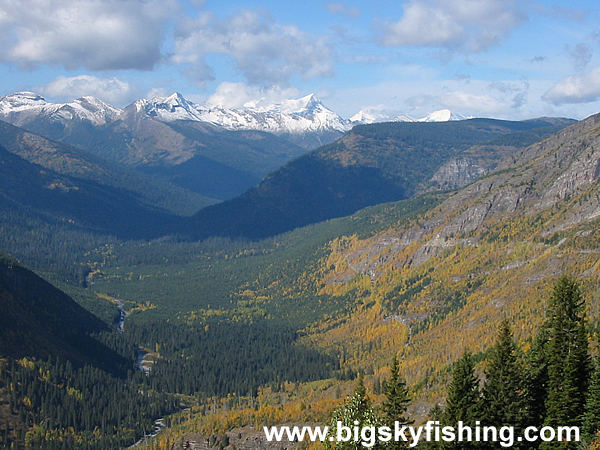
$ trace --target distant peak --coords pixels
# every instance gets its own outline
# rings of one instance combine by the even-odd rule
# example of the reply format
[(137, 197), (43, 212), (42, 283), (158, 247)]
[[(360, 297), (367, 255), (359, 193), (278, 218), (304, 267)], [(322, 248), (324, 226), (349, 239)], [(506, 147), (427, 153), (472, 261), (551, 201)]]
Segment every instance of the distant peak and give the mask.
[(39, 102), (48, 103), (43, 97), (36, 93), (28, 91), (22, 91), (24, 92), (19, 92), (3, 97), (6, 99), (11, 99), (23, 101), (35, 102)]
[(177, 101), (181, 103), (187, 103), (187, 101), (180, 92), (176, 92), (167, 98), (169, 100)]
[(419, 120), (421, 122), (445, 122), (450, 121), (465, 120), (467, 117), (455, 113), (448, 109), (444, 109), (436, 111), (431, 113), (427, 116)]

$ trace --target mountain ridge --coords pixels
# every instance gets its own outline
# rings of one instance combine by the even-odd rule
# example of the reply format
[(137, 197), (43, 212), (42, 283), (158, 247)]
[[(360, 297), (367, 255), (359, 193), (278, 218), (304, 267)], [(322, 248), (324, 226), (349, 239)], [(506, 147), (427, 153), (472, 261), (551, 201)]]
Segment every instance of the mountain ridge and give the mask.
[(241, 108), (225, 108), (217, 104), (205, 103), (201, 105), (191, 102), (178, 92), (166, 97), (156, 97), (149, 99), (139, 99), (122, 109), (111, 106), (90, 96), (85, 96), (64, 104), (47, 102), (44, 98), (34, 92), (20, 92), (0, 97), (0, 117), (16, 125), (22, 125), (30, 121), (32, 116), (43, 114), (50, 116), (54, 121), (87, 120), (96, 125), (100, 125), (122, 119), (123, 115), (144, 113), (153, 118), (166, 122), (185, 120), (203, 122), (230, 130), (254, 130), (285, 134), (296, 134), (308, 132), (334, 132), (345, 133), (355, 125), (387, 121), (428, 121), (440, 122), (452, 120), (463, 120), (468, 118), (445, 109), (433, 112), (419, 120), (403, 114), (395, 116), (369, 113), (361, 111), (348, 119), (343, 118), (325, 106), (313, 93), (298, 99), (291, 99), (267, 105), (259, 101), (249, 101)]
[(553, 121), (512, 122), (489, 119), (472, 119), (466, 121), (385, 123), (358, 126), (334, 143), (322, 147), (299, 157), (271, 173), (258, 185), (240, 196), (220, 204), (205, 208), (192, 217), (190, 227), (192, 234), (204, 237), (213, 235), (259, 238), (275, 235), (301, 226), (351, 214), (366, 206), (405, 199), (430, 189), (456, 189), (489, 171), (505, 155), (557, 130), (572, 122), (564, 121), (559, 126)]

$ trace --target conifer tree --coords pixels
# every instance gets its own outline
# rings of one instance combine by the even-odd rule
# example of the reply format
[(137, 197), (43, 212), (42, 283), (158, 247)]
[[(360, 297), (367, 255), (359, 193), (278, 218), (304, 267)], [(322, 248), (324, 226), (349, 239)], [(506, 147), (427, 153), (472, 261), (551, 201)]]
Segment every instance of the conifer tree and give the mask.
[(513, 334), (508, 322), (505, 318), (501, 323), (496, 344), (492, 349), (486, 372), (486, 381), (482, 390), (483, 404), (482, 411), (485, 422), (496, 426), (505, 425), (518, 426), (522, 425), (526, 409), (526, 402), (523, 384), (523, 369), (519, 361), (517, 353), (517, 347), (513, 339)]
[[(442, 416), (442, 425), (448, 426), (457, 427), (458, 422), (463, 422), (464, 425), (474, 427), (475, 423), (479, 419), (478, 415), (480, 394), (479, 387), (479, 381), (475, 374), (474, 364), (471, 353), (467, 351), (455, 364), (452, 376), (452, 380), (448, 389), (447, 400), (447, 405)], [(465, 441), (461, 442), (455, 441), (441, 444), (445, 448), (468, 449), (476, 448), (476, 443)]]
[[(482, 401), (480, 410), (482, 423), (497, 427), (506, 425), (515, 427), (519, 434), (524, 427), (527, 416), (527, 400), (524, 389), (523, 370), (518, 358), (517, 347), (513, 339), (513, 333), (508, 322), (505, 318), (500, 325), (497, 341), (491, 352), (486, 373), (486, 380), (482, 392)], [(493, 446), (500, 447), (499, 443)]]
[(597, 366), (592, 376), (588, 392), (583, 419), (583, 436), (588, 443), (599, 438), (598, 433), (600, 430), (600, 367)]
[[(548, 370), (548, 385), (546, 403), (546, 416), (544, 424), (551, 427), (564, 426), (581, 426), (586, 394), (591, 370), (591, 360), (589, 355), (587, 333), (587, 325), (583, 308), (584, 304), (578, 283), (571, 277), (562, 275), (555, 286), (548, 305), (549, 315), (548, 321), (549, 339), (547, 346)], [(545, 442), (539, 447), (544, 449), (559, 448), (564, 448), (563, 443), (555, 442)], [(571, 447), (575, 448), (577, 443), (569, 443)]]
[[(382, 421), (393, 430), (397, 421), (400, 427), (406, 425), (414, 423), (405, 416), (406, 412), (411, 400), (406, 383), (400, 372), (400, 366), (396, 357), (394, 357), (390, 370), (391, 370), (390, 379), (386, 382), (384, 393), (385, 399), (382, 405)], [(404, 448), (408, 448), (408, 443), (401, 441), (396, 442), (392, 441), (388, 447), (397, 449)]]
[(535, 337), (530, 351), (527, 356), (527, 370), (525, 374), (524, 380), (527, 403), (527, 425), (542, 428), (546, 415), (546, 401), (548, 385), (548, 359), (547, 355), (548, 329), (543, 326)]

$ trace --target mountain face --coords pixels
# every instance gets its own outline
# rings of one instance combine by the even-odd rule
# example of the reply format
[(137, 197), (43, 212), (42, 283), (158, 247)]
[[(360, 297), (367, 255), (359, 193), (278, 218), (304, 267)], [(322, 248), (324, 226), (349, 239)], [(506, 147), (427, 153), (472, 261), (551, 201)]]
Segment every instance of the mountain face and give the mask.
[[(466, 349), (484, 353), (496, 337), (490, 331), (503, 319), (509, 319), (517, 339), (527, 342), (545, 317), (545, 301), (557, 276), (566, 273), (574, 275), (583, 285), (591, 322), (598, 321), (597, 286), (600, 218), (600, 114), (568, 127), (542, 141), (508, 155), (493, 171), (452, 194), (440, 204), (415, 220), (391, 226), (371, 237), (362, 239), (347, 237), (336, 242), (324, 267), (330, 267), (324, 277), (325, 291), (339, 296), (358, 290), (366, 303), (380, 301), (386, 320), (401, 322), (410, 332), (403, 358), (403, 367), (408, 377), (416, 382), (438, 383), (436, 372)], [(315, 341), (327, 341), (329, 331), (315, 337)], [(365, 293), (360, 286), (368, 286)]]
[(230, 131), (260, 131), (283, 135), (302, 142), (300, 135), (311, 133), (318, 135), (330, 134), (338, 137), (350, 129), (352, 125), (327, 108), (312, 94), (297, 100), (290, 100), (277, 104), (261, 107), (250, 105), (244, 108), (228, 109), (208, 104), (200, 105), (189, 101), (178, 93), (165, 97), (138, 100), (122, 110), (108, 105), (91, 97), (84, 97), (65, 104), (51, 104), (37, 94), (26, 92), (0, 97), (0, 118), (18, 126), (23, 126), (40, 121), (44, 121), (57, 125), (67, 127), (75, 122), (87, 121), (94, 126), (98, 126), (117, 121), (128, 121), (148, 118), (167, 123), (182, 121), (200, 122)]
[(45, 359), (49, 357), (67, 359), (76, 364), (92, 364), (107, 370), (113, 370), (121, 364), (128, 365), (127, 361), (92, 338), (91, 334), (108, 331), (109, 327), (95, 316), (80, 306), (67, 295), (18, 263), (15, 259), (0, 252), (0, 307), (2, 311), (0, 318), (1, 337), (0, 342), (0, 354), (4, 357), (20, 358), (25, 356)]
[(449, 189), (463, 186), (491, 170), (503, 157), (554, 132), (572, 122), (564, 119), (559, 126), (552, 120), (513, 122), (484, 119), (439, 123), (387, 123), (356, 127), (337, 142), (311, 152), (287, 164), (269, 175), (256, 187), (236, 198), (200, 211), (193, 218), (191, 227), (198, 236), (219, 235), (257, 238), (275, 235), (301, 226), (351, 214), (366, 206), (405, 199), (430, 189)]
[(190, 206), (188, 202), (196, 202), (197, 208), (202, 205), (190, 193), (161, 183), (143, 174), (106, 161), (77, 149), (54, 142), (5, 123), (0, 123), (0, 190), (3, 208), (42, 213), (56, 219), (69, 222), (78, 226), (122, 237), (136, 238), (160, 235), (170, 232), (178, 219), (169, 206), (181, 214)]
[[(80, 148), (103, 158), (131, 166), (206, 197), (219, 200), (235, 197), (257, 183), (268, 173), (306, 150), (283, 138), (267, 132), (248, 129), (235, 130), (213, 124), (201, 119), (208, 112), (176, 95), (151, 101), (141, 100), (120, 111), (89, 98), (77, 100), (68, 104), (56, 105), (47, 102), (35, 94), (22, 93), (0, 98), (0, 119), (16, 124), (33, 133)], [(300, 140), (309, 138), (298, 135)], [(335, 132), (337, 138), (342, 132)]]

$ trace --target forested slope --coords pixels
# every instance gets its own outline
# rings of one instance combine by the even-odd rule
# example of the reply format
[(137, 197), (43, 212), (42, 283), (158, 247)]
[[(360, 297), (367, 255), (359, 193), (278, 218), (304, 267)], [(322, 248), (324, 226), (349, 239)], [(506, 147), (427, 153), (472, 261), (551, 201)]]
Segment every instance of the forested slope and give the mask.
[(572, 122), (567, 120), (541, 119), (535, 121), (513, 122), (484, 119), (473, 119), (464, 121), (440, 123), (387, 123), (356, 127), (338, 141), (297, 158), (269, 175), (262, 182), (239, 197), (202, 210), (195, 215), (190, 226), (192, 235), (202, 237), (214, 235), (259, 238), (275, 235), (301, 226), (351, 214), (367, 206), (409, 198), (429, 188), (444, 188), (446, 183), (435, 182), (434, 174), (446, 164), (460, 159), (468, 172), (462, 183), (451, 183), (451, 187), (459, 187), (493, 168), (503, 157), (552, 133)]

